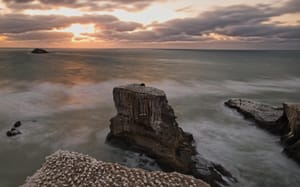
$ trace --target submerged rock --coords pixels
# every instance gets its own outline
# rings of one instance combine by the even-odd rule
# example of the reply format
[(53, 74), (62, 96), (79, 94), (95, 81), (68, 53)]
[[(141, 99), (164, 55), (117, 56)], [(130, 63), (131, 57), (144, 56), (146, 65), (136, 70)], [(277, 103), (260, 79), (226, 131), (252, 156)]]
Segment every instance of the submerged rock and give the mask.
[(131, 149), (142, 152), (155, 159), (165, 171), (177, 171), (186, 174), (190, 174), (207, 182), (213, 186), (221, 186), (218, 184), (227, 184), (225, 178), (234, 181), (235, 179), (221, 166), (208, 161), (197, 154), (194, 144), (194, 140), (192, 135), (183, 131), (178, 125), (176, 121), (176, 117), (173, 109), (168, 103), (165, 93), (161, 90), (140, 84), (132, 84), (121, 86), (114, 88), (113, 93), (114, 102), (117, 110), (117, 115), (110, 120), (110, 132), (107, 137), (107, 142), (126, 149)]
[(35, 49), (30, 53), (38, 54), (42, 54), (47, 53), (49, 52), (44, 49), (37, 48)]
[(229, 99), (229, 100), (225, 102), (225, 105), (231, 108), (235, 109), (242, 114), (243, 114), (246, 119), (251, 119), (255, 121), (257, 125), (275, 134), (283, 134), (287, 132), (286, 125), (282, 121), (283, 112), (283, 108), (270, 105), (250, 100), (246, 99), (243, 99), (236, 98), (232, 99)]
[(159, 171), (148, 172), (142, 169), (128, 168), (118, 164), (99, 161), (89, 156), (74, 152), (64, 151), (57, 151), (57, 152), (47, 157), (46, 161), (38, 171), (32, 176), (27, 179), (25, 184), (20, 187), (33, 187), (56, 186), (79, 186), (112, 187), (117, 187), (121, 186), (124, 187), (143, 186), (156, 187), (160, 186), (167, 187), (209, 187), (209, 185), (202, 181), (193, 177), (177, 173), (166, 173)]
[(253, 101), (245, 99), (231, 99), (227, 101), (226, 100), (225, 105), (235, 109), (246, 117), (251, 119), (255, 121), (257, 125), (271, 132), (276, 134), (281, 135), (281, 141), (284, 146), (284, 151), (289, 157), (293, 158), (296, 162), (300, 163), (300, 104), (284, 103), (282, 107), (277, 107), (266, 104)]

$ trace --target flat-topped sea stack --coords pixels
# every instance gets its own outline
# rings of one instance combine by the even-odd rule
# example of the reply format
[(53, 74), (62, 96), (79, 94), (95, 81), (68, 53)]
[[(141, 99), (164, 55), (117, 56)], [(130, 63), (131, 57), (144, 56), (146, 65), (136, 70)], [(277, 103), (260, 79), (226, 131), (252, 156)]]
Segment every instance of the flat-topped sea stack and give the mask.
[(226, 179), (234, 180), (229, 172), (225, 170), (222, 166), (213, 163), (201, 157), (197, 152), (194, 146), (194, 139), (192, 135), (183, 131), (178, 125), (176, 121), (176, 117), (173, 109), (169, 104), (165, 93), (161, 90), (151, 87), (147, 87), (143, 84), (129, 84), (131, 85), (120, 86), (113, 89), (113, 98), (117, 111), (117, 115), (111, 119), (110, 132), (107, 137), (107, 142), (120, 147), (137, 151), (142, 152), (155, 159), (162, 168), (166, 171), (177, 171), (185, 174), (189, 174), (204, 180), (213, 186), (220, 186), (220, 184), (227, 184)]
[(225, 105), (231, 108), (234, 108), (248, 119), (254, 120), (258, 126), (264, 128), (270, 132), (281, 136), (281, 141), (284, 146), (284, 152), (289, 156), (295, 160), (296, 162), (300, 163), (300, 103), (285, 103), (280, 107), (270, 105), (246, 99), (231, 99), (227, 101), (226, 100)]
[(151, 172), (140, 169), (129, 168), (118, 164), (99, 161), (89, 156), (75, 152), (63, 151), (57, 151), (57, 152), (47, 157), (46, 161), (38, 171), (32, 176), (27, 178), (26, 183), (20, 187), (44, 187), (57, 186), (62, 187), (62, 186), (104, 187), (126, 187), (143, 186), (156, 187), (160, 186), (167, 187), (207, 187), (211, 186), (201, 180), (200, 180), (193, 177), (177, 173), (167, 173), (159, 171), (155, 171)]
[(31, 53), (36, 54), (42, 54), (49, 53), (47, 50), (39, 48), (35, 48), (35, 49), (31, 51)]

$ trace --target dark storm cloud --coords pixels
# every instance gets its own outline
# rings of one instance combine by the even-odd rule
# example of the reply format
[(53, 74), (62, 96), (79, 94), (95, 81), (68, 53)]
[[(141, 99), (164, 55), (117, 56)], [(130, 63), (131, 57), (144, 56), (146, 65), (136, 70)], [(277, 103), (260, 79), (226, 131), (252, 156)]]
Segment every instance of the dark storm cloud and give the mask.
[(92, 0), (94, 1), (86, 0), (32, 0), (2, 0), (9, 8), (14, 9), (18, 9), (22, 10), (27, 9), (46, 9), (58, 7), (77, 8), (88, 10), (99, 11), (105, 11), (119, 9), (123, 9), (131, 11), (135, 11), (144, 9), (150, 5), (155, 2), (161, 2), (165, 0)]

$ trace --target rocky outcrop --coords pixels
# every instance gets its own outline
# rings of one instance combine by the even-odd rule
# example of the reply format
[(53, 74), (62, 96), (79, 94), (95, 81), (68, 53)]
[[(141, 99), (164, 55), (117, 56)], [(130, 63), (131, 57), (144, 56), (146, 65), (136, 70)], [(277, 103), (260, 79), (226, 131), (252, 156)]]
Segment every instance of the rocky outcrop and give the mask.
[(284, 113), (284, 117), (287, 121), (288, 127), (290, 131), (285, 135), (281, 137), (281, 139), (285, 146), (284, 151), (286, 154), (295, 160), (300, 164), (300, 104), (283, 103)]
[(20, 130), (18, 128), (23, 124), (19, 121), (18, 120), (10, 130), (6, 132), (6, 135), (9, 137), (16, 136), (20, 134), (22, 134)]
[(299, 163), (300, 163), (300, 104), (284, 103), (282, 107), (277, 107), (266, 104), (253, 101), (245, 99), (231, 99), (227, 101), (226, 100), (225, 105), (229, 107), (234, 108), (248, 119), (251, 119), (255, 121), (257, 125), (273, 133), (277, 134), (281, 136), (281, 141), (284, 146), (284, 152), (289, 156)]
[(31, 53), (36, 54), (44, 54), (49, 52), (44, 49), (36, 48), (34, 50), (33, 49)]
[(183, 131), (178, 125), (176, 121), (176, 117), (173, 109), (168, 103), (165, 93), (161, 90), (151, 87), (147, 87), (143, 84), (132, 84), (114, 88), (113, 93), (114, 100), (117, 111), (117, 115), (110, 120), (110, 132), (107, 137), (107, 142), (124, 148), (144, 152), (149, 156), (155, 158), (162, 168), (167, 171), (177, 171), (186, 174), (190, 174), (207, 182), (213, 186), (219, 186), (219, 184), (227, 184), (225, 178), (234, 181), (234, 178), (220, 165), (210, 162), (198, 155), (196, 150), (193, 144), (194, 140), (192, 135)]
[(283, 113), (283, 108), (281, 107), (272, 106), (267, 104), (261, 103), (254, 101), (246, 99), (233, 98), (225, 102), (225, 105), (231, 108), (235, 109), (242, 114), (243, 114), (246, 119), (250, 119), (255, 121), (257, 125), (275, 134), (285, 134), (287, 131), (286, 125), (282, 119)]
[(64, 151), (57, 151), (57, 152), (47, 157), (46, 161), (38, 171), (32, 176), (27, 179), (25, 184), (20, 187), (34, 187), (57, 186), (80, 186), (93, 187), (91, 186), (100, 187), (117, 187), (121, 186), (126, 187), (141, 186), (158, 187), (156, 186), (171, 187), (209, 187), (209, 185), (202, 181), (193, 177), (177, 173), (166, 173), (158, 171), (151, 172), (140, 169), (128, 168), (118, 164), (99, 161), (89, 156), (74, 152)]

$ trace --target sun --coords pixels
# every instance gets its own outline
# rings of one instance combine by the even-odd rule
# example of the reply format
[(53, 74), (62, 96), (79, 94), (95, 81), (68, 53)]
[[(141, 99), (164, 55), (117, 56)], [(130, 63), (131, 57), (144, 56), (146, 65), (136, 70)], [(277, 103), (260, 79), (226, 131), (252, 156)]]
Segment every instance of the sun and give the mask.
[(91, 41), (96, 39), (88, 34), (92, 34), (96, 33), (96, 31), (95, 24), (83, 24), (75, 23), (73, 24), (72, 24), (68, 27), (62, 29), (56, 30), (54, 31), (61, 32), (65, 32), (72, 33), (73, 35), (72, 41), (75, 42)]
[(60, 30), (60, 31), (64, 32), (68, 32), (72, 33), (75, 37), (81, 36), (85, 34), (90, 34), (95, 33), (95, 25), (93, 24), (81, 24), (75, 23), (77, 24), (70, 24), (72, 25), (68, 27)]

